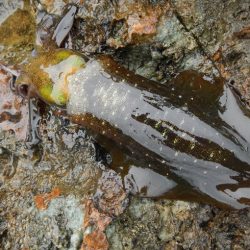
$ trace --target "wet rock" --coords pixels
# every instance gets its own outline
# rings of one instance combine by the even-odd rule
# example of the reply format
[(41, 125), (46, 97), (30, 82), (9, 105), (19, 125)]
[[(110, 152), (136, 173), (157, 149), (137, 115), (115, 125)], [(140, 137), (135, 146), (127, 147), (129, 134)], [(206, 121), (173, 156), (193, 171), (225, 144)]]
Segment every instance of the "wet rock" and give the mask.
[(109, 245), (107, 239), (106, 240), (106, 236), (102, 231), (96, 230), (95, 231), (87, 235), (86, 234), (85, 241), (80, 249), (83, 250), (90, 250), (94, 249), (99, 250), (107, 250), (109, 249)]
[[(40, 144), (31, 146), (19, 140), (11, 130), (0, 132), (0, 249), (78, 249), (86, 246), (90, 248), (113, 249), (250, 249), (250, 209), (238, 211), (225, 211), (209, 206), (180, 201), (158, 200), (133, 198), (128, 208), (124, 210), (128, 204), (127, 195), (123, 189), (120, 177), (107, 171), (102, 173), (99, 163), (95, 161), (95, 149), (91, 140), (83, 129), (69, 123), (66, 118), (57, 118), (62, 115), (50, 110), (39, 125)], [(163, 1), (121, 1), (67, 1), (80, 7), (72, 30), (70, 34), (73, 48), (79, 51), (113, 53), (119, 62), (137, 73), (164, 83), (169, 79), (185, 69), (196, 69), (208, 75), (216, 75), (220, 73), (229, 80), (234, 80), (244, 97), (249, 98), (249, 4), (245, 1), (210, 1), (187, 0), (183, 1), (175, 0), (161, 12), (157, 6), (169, 2)], [(34, 47), (34, 21), (32, 14), (18, 10), (20, 17), (26, 15), (30, 32), (24, 37), (22, 29), (20, 40), (16, 40), (11, 36), (12, 42), (19, 41), (10, 48), (2, 46), (0, 58), (8, 63), (22, 62)], [(54, 30), (53, 25), (64, 11), (65, 1), (41, 1), (36, 1), (36, 8), (46, 16), (43, 21), (52, 21), (52, 25), (47, 27), (52, 34)], [(9, 5), (11, 12), (22, 6), (22, 1), (10, 1), (17, 4)], [(38, 208), (37, 196), (42, 203), (42, 210)], [(87, 205), (85, 201), (90, 198), (94, 198)], [(138, 10), (142, 11), (142, 17), (138, 15)]]
[[(42, 119), (39, 125), (39, 131), (41, 142), (37, 145), (29, 146), (23, 141), (16, 141), (16, 135), (1, 131), (0, 136), (1, 151), (0, 156), (0, 194), (1, 198), (0, 209), (0, 232), (3, 236), (0, 241), (0, 246), (4, 249), (26, 248), (33, 249), (54, 249), (58, 248), (67, 249), (79, 249), (83, 243), (83, 239), (86, 235), (85, 243), (91, 247), (96, 237), (104, 243), (98, 243), (101, 249), (108, 244), (104, 230), (111, 221), (113, 217), (123, 212), (127, 203), (127, 197), (122, 187), (121, 178), (114, 173), (104, 175), (99, 182), (101, 175), (100, 163), (95, 161), (95, 148), (92, 141), (83, 129), (69, 123), (66, 117), (56, 118), (53, 114), (59, 111), (52, 110)], [(94, 196), (96, 201), (88, 206), (84, 201)], [(10, 171), (15, 166), (14, 172), (6, 177), (6, 169)], [(97, 230), (90, 229), (96, 225)], [(107, 218), (107, 224), (104, 219)]]
[(7, 223), (4, 219), (0, 217), (0, 235), (2, 236), (5, 232), (7, 229)]
[(35, 211), (36, 214), (31, 225), (29, 227), (26, 234), (26, 239), (25, 246), (29, 248), (37, 245), (40, 249), (58, 248), (71, 249), (77, 249), (81, 243), (82, 235), (82, 231), (81, 231), (83, 220), (83, 207), (77, 198), (71, 195), (67, 196), (53, 199), (47, 209), (43, 211)]
[(123, 187), (122, 180), (120, 176), (112, 170), (105, 170), (102, 174), (101, 178), (99, 179), (97, 191), (91, 200), (88, 200), (85, 204), (85, 216), (84, 221), (85, 235), (83, 239), (82, 248), (80, 249), (98, 249), (102, 250), (109, 249), (109, 244), (106, 236), (104, 231), (111, 222), (114, 217), (121, 215), (124, 211), (128, 204), (128, 198), (126, 193)]
[[(78, 7), (75, 23), (71, 33), (72, 37), (72, 45), (74, 49), (89, 52), (103, 51), (106, 47), (117, 48), (124, 47), (131, 44), (149, 41), (156, 34), (158, 24), (163, 16), (170, 8), (169, 2), (165, 0), (155, 2), (145, 1), (144, 0), (136, 2), (127, 0), (111, 1), (69, 1), (69, 4), (76, 4)], [(62, 15), (62, 11), (66, 4), (62, 1), (38, 1), (42, 8), (37, 8), (41, 10), (45, 10), (49, 13), (55, 15)]]
[(187, 0), (185, 1), (174, 0), (173, 2), (179, 18), (190, 34), (192, 34), (209, 57), (212, 59), (222, 75), (229, 81), (235, 84), (245, 99), (249, 100), (250, 86), (249, 80), (250, 70), (250, 53), (248, 37), (248, 31), (250, 15), (249, 10), (250, 6), (248, 2), (244, 0), (232, 1), (214, 1), (212, 5), (210, 1)]
[(118, 175), (115, 171), (111, 170), (107, 170), (102, 173), (102, 175), (100, 179), (99, 178), (98, 186), (97, 190), (93, 198), (93, 200), (97, 208), (101, 211), (107, 214), (111, 217), (118, 216), (123, 213), (123, 212), (127, 206), (128, 202), (128, 196), (125, 190), (124, 189), (121, 176)]
[(234, 211), (223, 211), (207, 206), (191, 203), (179, 201), (170, 201), (164, 200), (155, 202), (148, 199), (143, 199), (133, 198), (129, 207), (124, 214), (108, 226), (106, 233), (110, 245), (110, 249), (174, 249), (178, 248), (187, 249), (244, 249), (249, 247), (249, 242), (250, 238), (247, 234), (250, 222), (247, 216), (247, 209), (240, 212)]
[(156, 34), (158, 25), (161, 21), (161, 17), (169, 11), (170, 7), (168, 1), (159, 1), (159, 3), (152, 4), (145, 1), (132, 2), (130, 1), (118, 1), (116, 6), (116, 10), (115, 15), (113, 22), (113, 33), (107, 41), (108, 45), (116, 48), (123, 47), (129, 44), (144, 42), (148, 40)]
[(92, 200), (88, 200), (85, 204), (85, 208), (86, 210), (84, 220), (85, 236), (84, 236), (81, 248), (83, 250), (85, 249), (88, 250), (94, 249), (99, 250), (107, 250), (109, 247), (109, 245), (105, 234), (104, 231), (108, 225), (109, 225), (112, 220), (112, 218), (108, 215), (102, 212), (98, 211), (99, 210), (94, 207), (94, 204)]
[(107, 228), (106, 232), (110, 245), (110, 249), (159, 249), (164, 245), (159, 238), (158, 234), (161, 228), (162, 224), (159, 218), (160, 215), (158, 210), (154, 204), (151, 200), (144, 199), (140, 200), (136, 199), (133, 199), (127, 211), (122, 215), (113, 223)]
[(25, 140), (27, 132), (28, 124), (28, 106), (27, 101), (20, 97), (16, 95), (11, 91), (10, 86), (11, 76), (5, 71), (0, 69), (0, 101), (1, 99), (0, 108), (0, 129), (4, 131), (13, 131), (15, 134), (17, 140)]
[(219, 71), (207, 54), (206, 54), (194, 35), (188, 31), (176, 13), (175, 8), (172, 6), (165, 15), (163, 15), (157, 24), (156, 34), (152, 37), (150, 42), (144, 41), (144, 44), (139, 44), (137, 43), (132, 46), (127, 47), (116, 52), (116, 57), (120, 63), (139, 74), (151, 79), (162, 82), (165, 82), (170, 79), (181, 71), (193, 69), (204, 73), (211, 76), (219, 76)]
[(74, 49), (90, 53), (103, 50), (106, 46), (106, 40), (108, 35), (110, 31), (112, 21), (114, 17), (115, 9), (115, 5), (114, 7), (113, 1), (103, 0), (105, 1), (92, 0), (88, 0), (80, 4), (76, 18), (75, 23), (72, 30), (72, 46)]
[(66, 5), (65, 1), (61, 0), (36, 0), (38, 1), (34, 1), (36, 5), (36, 7), (40, 10), (45, 10), (50, 13), (54, 15), (62, 15), (63, 11), (63, 10)]
[[(17, 142), (15, 136), (11, 136), (6, 132), (1, 132), (0, 141), (2, 153), (0, 155), (0, 167), (1, 180), (0, 193), (1, 197), (0, 208), (1, 217), (5, 222), (4, 231), (4, 237), (1, 238), (0, 245), (3, 249), (16, 249), (27, 247), (30, 249), (55, 249), (56, 247), (70, 249), (77, 249), (80, 245), (82, 241), (82, 226), (84, 213), (83, 200), (91, 196), (95, 193), (97, 184), (100, 174), (100, 169), (94, 159), (94, 148), (84, 132), (69, 124), (64, 120), (58, 119), (49, 115), (46, 120), (46, 128), (44, 119), (40, 125), (40, 133), (42, 136), (42, 144), (30, 148), (21, 141)], [(12, 161), (14, 155), (15, 157), (15, 172), (6, 179), (5, 173), (2, 169), (12, 166)], [(63, 123), (64, 127), (60, 127)]]
[(41, 210), (45, 210), (47, 209), (49, 204), (51, 200), (59, 196), (60, 196), (61, 190), (59, 188), (55, 188), (49, 193), (48, 193), (37, 195), (35, 196), (34, 200), (37, 208)]

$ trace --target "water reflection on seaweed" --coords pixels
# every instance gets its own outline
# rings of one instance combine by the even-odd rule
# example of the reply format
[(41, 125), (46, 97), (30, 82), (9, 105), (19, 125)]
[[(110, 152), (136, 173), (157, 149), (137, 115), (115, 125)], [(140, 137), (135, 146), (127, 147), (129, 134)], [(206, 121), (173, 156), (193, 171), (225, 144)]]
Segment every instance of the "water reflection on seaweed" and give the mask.
[[(80, 59), (75, 70), (69, 64), (67, 75), (64, 67), (56, 67), (60, 64), (53, 57), (59, 51), (53, 51), (33, 59), (24, 70), (28, 71), (25, 80), (33, 74), (30, 82), (23, 82), (32, 86), (32, 90), (48, 102), (53, 103), (56, 98), (51, 99), (51, 91), (61, 84), (55, 81), (65, 78), (63, 82), (65, 95), (61, 96), (56, 93), (59, 98), (57, 104), (68, 102), (68, 112), (72, 119), (95, 133), (97, 141), (109, 150), (113, 159), (111, 167), (122, 174), (127, 188), (132, 192), (143, 196), (172, 198), (176, 199), (195, 200), (212, 203), (222, 206), (226, 205), (238, 208), (249, 206), (250, 194), (250, 162), (249, 146), (250, 142), (250, 124), (249, 113), (235, 96), (229, 87), (225, 85), (222, 79), (209, 79), (192, 71), (184, 72), (178, 75), (167, 87), (133, 74), (117, 64), (109, 57), (101, 57), (97, 60), (90, 60), (84, 69), (80, 69), (86, 60)], [(73, 56), (74, 52), (65, 51), (61, 50), (61, 61), (67, 60), (71, 56), (79, 59), (79, 55)], [(53, 67), (53, 77), (50, 71)]]
[[(68, 111), (73, 116), (75, 121), (104, 136), (98, 141), (112, 151), (115, 142), (122, 150), (126, 149), (135, 165), (151, 168), (162, 176), (167, 176), (171, 181), (167, 182), (165, 178), (154, 178), (157, 174), (148, 170), (135, 169), (132, 164), (113, 161), (113, 168), (123, 167), (123, 173), (127, 178), (132, 176), (133, 181), (142, 196), (163, 196), (159, 181), (168, 188), (166, 183), (176, 182), (176, 187), (169, 191), (170, 197), (179, 198), (179, 192), (188, 199), (189, 195), (207, 202), (238, 208), (248, 206), (250, 197), (249, 174), (249, 167), (250, 156), (249, 152), (250, 122), (248, 112), (236, 98), (230, 88), (224, 84), (223, 79), (215, 79), (214, 82), (205, 80), (203, 76), (191, 71), (181, 73), (172, 83), (172, 89), (157, 85), (153, 82), (132, 74), (114, 63), (111, 59), (101, 58), (99, 62), (95, 61), (89, 62), (84, 70), (80, 70), (69, 83), (70, 95)], [(102, 76), (103, 69), (113, 75), (112, 78)], [(104, 143), (105, 137), (110, 138), (111, 142)], [(143, 186), (139, 175), (145, 177)], [(169, 197), (167, 189), (164, 197)], [(244, 189), (241, 188), (244, 182)]]

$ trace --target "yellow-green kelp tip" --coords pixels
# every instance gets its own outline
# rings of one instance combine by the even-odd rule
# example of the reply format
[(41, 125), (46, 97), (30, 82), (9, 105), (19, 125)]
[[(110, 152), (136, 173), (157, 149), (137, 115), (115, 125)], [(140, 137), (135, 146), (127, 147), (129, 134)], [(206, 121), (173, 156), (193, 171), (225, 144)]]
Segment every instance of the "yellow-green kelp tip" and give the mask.
[(73, 52), (69, 50), (60, 50), (55, 52), (57, 53), (55, 54), (56, 58), (58, 61), (62, 61), (66, 59), (71, 55), (73, 54)]
[(42, 99), (46, 102), (51, 104), (55, 104), (59, 106), (64, 106), (67, 104), (68, 98), (68, 93), (66, 93), (63, 91), (59, 89), (53, 89), (53, 85), (51, 84), (47, 84), (40, 87), (38, 93), (41, 99)]
[(52, 103), (54, 102), (53, 97), (52, 99), (51, 95), (53, 88), (52, 84), (45, 84), (47, 85), (43, 85), (39, 88), (38, 92), (40, 93), (38, 93), (43, 100), (47, 102)]

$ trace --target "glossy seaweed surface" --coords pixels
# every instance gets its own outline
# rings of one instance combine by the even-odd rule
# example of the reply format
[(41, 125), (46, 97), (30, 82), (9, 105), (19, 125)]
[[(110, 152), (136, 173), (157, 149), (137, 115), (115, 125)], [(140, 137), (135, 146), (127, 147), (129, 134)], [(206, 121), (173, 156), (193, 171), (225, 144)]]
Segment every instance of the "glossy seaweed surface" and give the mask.
[[(66, 84), (67, 93), (63, 99), (69, 115), (74, 122), (81, 124), (95, 134), (97, 140), (111, 153), (113, 161), (111, 167), (123, 175), (125, 186), (133, 192), (144, 196), (191, 200), (197, 200), (207, 203), (211, 203), (226, 207), (242, 208), (250, 205), (250, 118), (249, 113), (222, 79), (209, 79), (193, 71), (187, 71), (178, 75), (167, 87), (153, 81), (148, 80), (125, 69), (109, 57), (102, 56), (94, 60), (90, 60), (83, 65), (72, 71), (70, 75), (63, 79), (64, 93)], [(37, 70), (43, 72), (43, 83), (45, 75), (52, 87), (46, 88), (53, 92), (53, 86), (59, 86), (56, 79), (60, 82), (64, 64), (60, 62), (60, 68), (57, 64), (45, 66), (36, 64)], [(45, 96), (40, 90), (42, 85), (37, 72), (36, 78), (30, 81), (33, 90), (46, 101), (53, 102), (47, 91)], [(24, 70), (26, 77), (30, 75)], [(19, 84), (23, 82), (19, 80)]]

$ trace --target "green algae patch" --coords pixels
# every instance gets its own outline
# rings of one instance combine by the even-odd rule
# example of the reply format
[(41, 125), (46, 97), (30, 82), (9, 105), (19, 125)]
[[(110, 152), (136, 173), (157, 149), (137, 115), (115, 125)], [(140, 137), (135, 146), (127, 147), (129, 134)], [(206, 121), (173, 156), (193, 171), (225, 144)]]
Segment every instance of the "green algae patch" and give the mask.
[(34, 46), (35, 40), (35, 30), (36, 26), (35, 23), (35, 19), (33, 15), (32, 10), (28, 5), (23, 9), (18, 9), (3, 22), (0, 27), (0, 41), (1, 51), (0, 60), (7, 64), (16, 64), (22, 62), (28, 55), (32, 50)]
[(72, 51), (68, 50), (60, 50), (62, 51), (58, 51), (55, 55), (55, 59), (58, 61), (61, 61), (67, 59), (71, 54), (72, 56)]
[(53, 102), (53, 99), (51, 97), (51, 93), (53, 89), (53, 86), (49, 83), (50, 84), (43, 85), (40, 89), (40, 95), (44, 97), (44, 98), (50, 102)]

